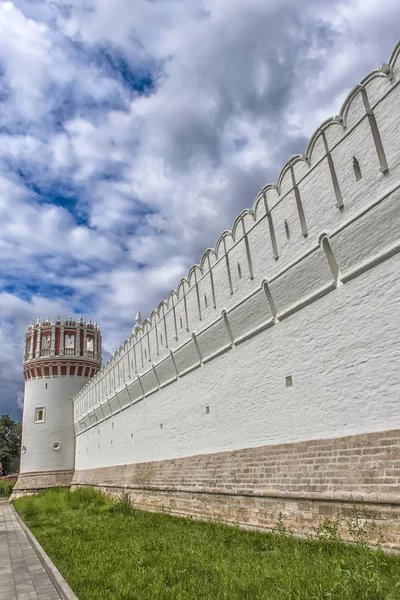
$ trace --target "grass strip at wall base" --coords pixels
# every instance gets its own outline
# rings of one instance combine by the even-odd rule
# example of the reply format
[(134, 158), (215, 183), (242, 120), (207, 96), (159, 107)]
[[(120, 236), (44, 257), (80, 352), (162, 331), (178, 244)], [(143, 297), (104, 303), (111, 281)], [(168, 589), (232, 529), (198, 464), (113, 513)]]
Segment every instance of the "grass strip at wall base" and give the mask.
[(353, 545), (341, 543), (336, 523), (325, 522), (318, 530), (319, 539), (298, 539), (288, 534), (282, 521), (277, 523), (277, 533), (262, 533), (211, 522), (205, 522), (133, 509), (127, 498), (112, 500), (89, 488), (83, 488), (73, 492), (63, 488), (56, 488), (14, 501), (14, 506), (79, 598), (83, 600), (330, 600), (400, 600), (400, 556), (368, 548), (364, 539)]

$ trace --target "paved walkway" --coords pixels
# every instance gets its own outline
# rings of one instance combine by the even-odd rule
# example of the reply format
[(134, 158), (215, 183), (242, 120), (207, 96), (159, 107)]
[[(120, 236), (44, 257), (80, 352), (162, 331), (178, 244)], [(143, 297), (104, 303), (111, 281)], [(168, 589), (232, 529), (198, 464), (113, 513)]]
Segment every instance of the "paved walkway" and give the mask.
[(32, 545), (15, 516), (9, 504), (5, 501), (0, 501), (0, 600), (57, 600), (61, 598)]

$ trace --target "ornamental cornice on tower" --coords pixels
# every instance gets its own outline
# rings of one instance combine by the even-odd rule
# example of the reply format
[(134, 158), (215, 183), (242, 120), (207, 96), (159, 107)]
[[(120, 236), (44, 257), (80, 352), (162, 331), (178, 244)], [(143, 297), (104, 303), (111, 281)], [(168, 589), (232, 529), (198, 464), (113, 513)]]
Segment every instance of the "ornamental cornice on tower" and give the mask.
[(74, 375), (92, 378), (101, 366), (102, 357), (101, 352), (101, 333), (97, 323), (92, 324), (91, 320), (85, 322), (81, 316), (77, 321), (71, 317), (64, 321), (58, 314), (56, 321), (51, 321), (48, 317), (43, 321), (38, 317), (35, 323), (30, 322), (25, 333), (24, 358), (23, 356), (25, 380), (46, 376)]

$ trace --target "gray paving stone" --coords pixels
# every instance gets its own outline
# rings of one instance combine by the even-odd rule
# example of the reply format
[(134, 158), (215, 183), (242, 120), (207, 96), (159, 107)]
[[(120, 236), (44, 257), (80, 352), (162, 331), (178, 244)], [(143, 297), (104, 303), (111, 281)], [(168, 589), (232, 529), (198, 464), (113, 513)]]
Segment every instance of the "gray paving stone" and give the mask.
[(1, 586), (1, 593), (4, 593), (15, 592), (15, 587), (14, 583), (7, 583)]
[(0, 600), (17, 600), (17, 596), (14, 590), (11, 591), (0, 591)]
[(60, 596), (48, 574), (37, 556), (36, 552), (17, 519), (8, 503), (0, 502), (0, 600), (60, 600)]

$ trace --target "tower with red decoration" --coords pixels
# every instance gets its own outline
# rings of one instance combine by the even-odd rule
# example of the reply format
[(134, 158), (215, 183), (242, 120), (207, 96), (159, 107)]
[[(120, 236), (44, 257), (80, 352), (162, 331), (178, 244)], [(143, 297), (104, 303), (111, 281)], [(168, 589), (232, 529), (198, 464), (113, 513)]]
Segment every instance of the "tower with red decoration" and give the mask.
[(84, 322), (81, 317), (77, 322), (71, 318), (64, 322), (59, 316), (53, 323), (47, 319), (42, 323), (38, 317), (36, 324), (31, 323), (26, 329), (24, 353), (24, 366), (25, 386), (20, 474), (14, 490), (13, 497), (35, 492), (48, 487), (70, 484), (74, 468), (74, 430), (72, 398), (96, 373), (101, 367), (101, 333), (96, 323)]

